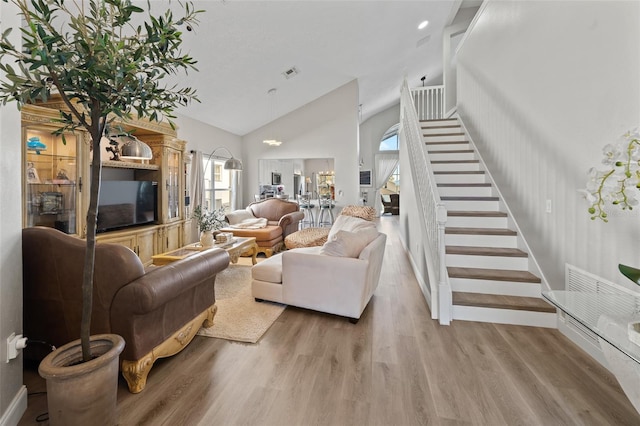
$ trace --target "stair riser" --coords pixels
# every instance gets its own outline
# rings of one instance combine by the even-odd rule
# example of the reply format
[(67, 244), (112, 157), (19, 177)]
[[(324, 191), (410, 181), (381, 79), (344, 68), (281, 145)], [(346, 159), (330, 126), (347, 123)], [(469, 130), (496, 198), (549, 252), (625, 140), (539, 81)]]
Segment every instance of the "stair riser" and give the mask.
[(494, 247), (517, 248), (517, 240), (516, 236), (488, 235), (455, 234), (445, 234), (445, 245), (454, 245), (478, 247)]
[(469, 255), (447, 254), (446, 257), (446, 266), (451, 267), (482, 268), (487, 269), (497, 269), (518, 271), (519, 270), (528, 270), (528, 258), (524, 257), (512, 257), (490, 256)]
[(462, 211), (495, 211), (499, 210), (499, 201), (451, 201), (443, 200), (444, 203), (447, 210)]
[(499, 295), (504, 295), (522, 297), (535, 297), (539, 298), (541, 295), (541, 285), (539, 284), (499, 281), (480, 280), (460, 278), (450, 278), (449, 281), (453, 292), (477, 293)]
[(427, 151), (448, 150), (467, 150), (471, 148), (468, 142), (464, 143), (457, 143), (453, 144), (439, 143), (430, 143), (426, 144)]
[(557, 328), (557, 318), (555, 313), (547, 313), (511, 310), (501, 309), (473, 307), (453, 305), (452, 312), (452, 320), (463, 320), (479, 322), (484, 322), (506, 324), (553, 328)]
[(488, 196), (492, 196), (492, 187), (488, 186), (489, 187), (438, 187), (438, 193), (442, 196), (481, 196), (485, 197)]
[(423, 132), (423, 142), (429, 143), (436, 142), (452, 142), (465, 141), (467, 140), (465, 135), (433, 135), (428, 132)]
[(453, 227), (476, 228), (488, 228), (503, 229), (508, 227), (508, 221), (506, 217), (471, 217), (449, 216), (447, 219), (447, 226)]
[(432, 161), (431, 165), (433, 171), (476, 171), (480, 170), (480, 166), (478, 162), (470, 163), (433, 163)]
[(437, 150), (433, 150), (429, 149), (428, 157), (430, 161), (453, 161), (472, 160), (476, 159), (475, 153), (471, 152), (472, 153), (438, 153)]
[(486, 174), (436, 174), (435, 179), (436, 183), (485, 183), (486, 179)]
[[(462, 133), (462, 129), (459, 125), (455, 127), (437, 128), (424, 127), (422, 130), (423, 134), (434, 135), (439, 134)], [(447, 124), (448, 127), (452, 124)]]

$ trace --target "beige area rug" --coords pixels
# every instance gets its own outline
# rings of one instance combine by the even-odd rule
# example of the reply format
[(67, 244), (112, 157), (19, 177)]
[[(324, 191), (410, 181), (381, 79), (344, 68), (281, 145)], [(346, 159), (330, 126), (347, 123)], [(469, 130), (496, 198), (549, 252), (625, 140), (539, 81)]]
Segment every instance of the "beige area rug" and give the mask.
[(270, 302), (256, 302), (251, 294), (251, 266), (239, 264), (231, 265), (216, 276), (215, 285), (217, 312), (214, 318), (214, 324), (210, 329), (201, 328), (197, 334), (202, 336), (213, 337), (242, 342), (256, 343), (277, 319), (287, 306)]

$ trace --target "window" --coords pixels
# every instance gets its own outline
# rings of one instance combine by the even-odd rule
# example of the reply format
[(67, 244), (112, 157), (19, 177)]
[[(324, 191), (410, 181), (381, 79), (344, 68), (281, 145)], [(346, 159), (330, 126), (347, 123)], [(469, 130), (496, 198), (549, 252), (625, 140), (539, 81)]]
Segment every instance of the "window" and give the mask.
[[(399, 123), (389, 128), (382, 137), (379, 147), (379, 152), (399, 151), (399, 141), (398, 137)], [(400, 179), (399, 164), (391, 174), (381, 190), (381, 194), (400, 193)], [(394, 154), (391, 152), (387, 154)]]
[(398, 149), (398, 138), (397, 134), (395, 134), (382, 140), (380, 144), (379, 150), (382, 151), (397, 151)]
[(397, 166), (392, 173), (389, 178), (385, 186), (389, 193), (399, 193), (400, 191), (400, 177), (399, 166)]
[(231, 182), (232, 180), (232, 171), (223, 169), (225, 160), (212, 159), (209, 161), (203, 157), (204, 177), (204, 189), (205, 195), (204, 204), (204, 208), (210, 211), (224, 206), (228, 210), (230, 209), (232, 196)]
[(399, 123), (390, 127), (385, 133), (382, 137), (379, 147), (379, 151), (398, 151), (399, 149), (398, 137)]

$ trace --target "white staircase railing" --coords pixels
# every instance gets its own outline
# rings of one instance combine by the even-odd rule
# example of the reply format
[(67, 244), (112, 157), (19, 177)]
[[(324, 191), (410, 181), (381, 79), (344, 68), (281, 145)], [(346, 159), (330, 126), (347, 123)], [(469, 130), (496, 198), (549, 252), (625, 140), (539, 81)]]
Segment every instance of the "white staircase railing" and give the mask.
[[(401, 102), (400, 125), (403, 132), (409, 155), (411, 172), (413, 177), (418, 206), (425, 245), (425, 258), (427, 266), (430, 289), (432, 318), (439, 319), (440, 324), (449, 324), (451, 319), (452, 303), (452, 294), (445, 262), (445, 229), (447, 218), (447, 212), (438, 192), (431, 164), (428, 158), (427, 148), (423, 141), (422, 132), (415, 105), (415, 99), (405, 79), (401, 94)], [(422, 92), (429, 88), (420, 88)]]
[(418, 120), (429, 120), (442, 119), (444, 116), (444, 85), (439, 86), (419, 87), (411, 90), (414, 105), (417, 114)]

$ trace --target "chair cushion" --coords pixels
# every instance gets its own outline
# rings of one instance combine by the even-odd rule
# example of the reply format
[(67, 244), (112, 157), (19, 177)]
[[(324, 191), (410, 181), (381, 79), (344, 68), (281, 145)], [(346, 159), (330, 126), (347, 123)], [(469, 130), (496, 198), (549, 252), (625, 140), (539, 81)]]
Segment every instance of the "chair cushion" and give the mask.
[(253, 266), (251, 272), (253, 280), (256, 280), (274, 283), (282, 283), (282, 258), (281, 254), (277, 254)]
[(260, 245), (259, 243), (263, 241), (268, 241), (275, 240), (282, 237), (282, 228), (278, 226), (269, 225), (264, 228), (256, 229), (244, 229), (228, 228), (224, 228), (220, 231), (227, 232), (232, 232), (234, 236), (245, 237), (256, 237), (256, 242)]

